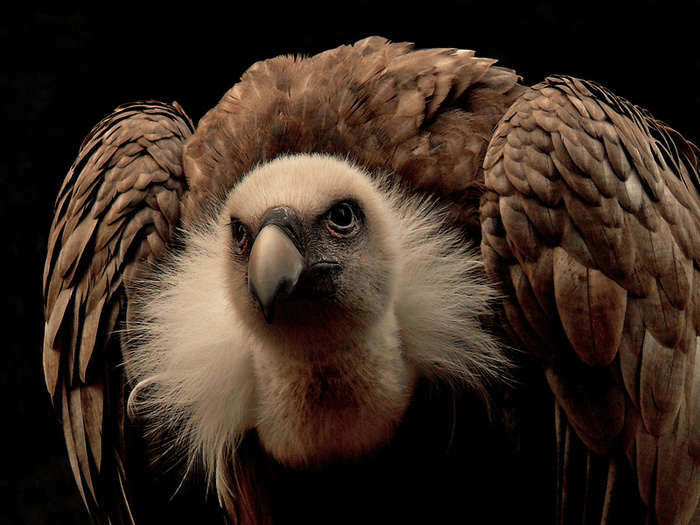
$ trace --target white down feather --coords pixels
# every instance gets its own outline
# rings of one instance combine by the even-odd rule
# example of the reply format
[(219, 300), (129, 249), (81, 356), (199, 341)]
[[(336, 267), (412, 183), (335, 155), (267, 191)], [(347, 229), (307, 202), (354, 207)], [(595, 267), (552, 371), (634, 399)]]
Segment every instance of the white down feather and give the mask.
[[(130, 400), (131, 411), (148, 420), (155, 435), (168, 428), (176, 438), (172, 450), (190, 467), (201, 464), (207, 475), (220, 481), (240, 439), (260, 419), (257, 381), (253, 359), (263, 344), (239, 319), (227, 294), (225, 267), (229, 260), (227, 217), (214, 215), (184, 234), (184, 250), (173, 254), (151, 278), (135, 288), (137, 320), (128, 330), (131, 359), (125, 365), (136, 386)], [(392, 225), (391, 231), (398, 248), (394, 264), (396, 285), (388, 304), (397, 321), (401, 355), (418, 376), (446, 381), (456, 387), (466, 386), (488, 399), (488, 385), (504, 380), (509, 366), (500, 344), (479, 324), (488, 313), (495, 293), (483, 279), (478, 253), (464, 242), (460, 234), (446, 225), (446, 210), (425, 199), (408, 196), (387, 178), (374, 179), (357, 168), (351, 168), (355, 177), (365, 178), (373, 199), (381, 203)], [(332, 157), (312, 156), (318, 162), (349, 165)], [(298, 155), (297, 162), (313, 158)]]

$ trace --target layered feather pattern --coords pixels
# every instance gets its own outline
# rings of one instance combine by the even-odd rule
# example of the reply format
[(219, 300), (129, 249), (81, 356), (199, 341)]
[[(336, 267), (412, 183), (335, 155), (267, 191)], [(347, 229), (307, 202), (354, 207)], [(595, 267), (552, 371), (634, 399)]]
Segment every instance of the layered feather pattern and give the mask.
[(228, 189), (256, 164), (289, 152), (317, 152), (344, 156), (372, 171), (392, 171), (416, 191), (430, 192), (456, 205), (449, 211), (458, 223), (474, 229), (479, 224), (475, 212), (481, 189), (479, 177), (483, 157), (493, 128), (507, 107), (523, 89), (513, 71), (495, 66), (495, 60), (475, 57), (474, 52), (451, 49), (413, 50), (410, 44), (389, 42), (383, 38), (373, 37), (307, 58), (285, 56), (254, 64), (241, 79), (199, 123), (197, 135), (187, 144), (184, 160), (192, 190), (189, 195), (192, 212), (211, 193)]
[[(696, 369), (700, 305), (697, 301), (698, 263), (697, 250), (700, 225), (697, 148), (644, 111), (594, 83), (565, 77), (552, 77), (525, 94), (510, 109), (495, 132), (485, 163), (488, 192), (482, 208), (483, 239), (482, 250), (490, 276), (503, 282), (511, 298), (504, 308), (515, 338), (544, 359), (547, 378), (557, 400), (577, 434), (592, 451), (625, 461), (626, 456), (637, 471), (640, 495), (658, 523), (691, 523), (700, 499), (700, 459), (693, 444), (698, 440), (692, 422), (700, 406)], [(604, 520), (615, 503), (614, 464), (609, 474)], [(563, 502), (571, 497), (561, 485)], [(561, 464), (569, 464), (565, 452)]]

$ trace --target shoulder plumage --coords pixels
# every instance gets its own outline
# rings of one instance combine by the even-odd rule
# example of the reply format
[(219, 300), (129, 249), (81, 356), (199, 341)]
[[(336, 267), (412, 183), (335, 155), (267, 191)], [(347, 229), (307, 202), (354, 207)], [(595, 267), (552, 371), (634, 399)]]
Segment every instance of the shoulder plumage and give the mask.
[(326, 153), (346, 157), (372, 171), (390, 171), (406, 181), (414, 191), (429, 191), (460, 205), (464, 213), (472, 214), (476, 208), (474, 186), (480, 185), (481, 163), (492, 129), (522, 88), (514, 72), (494, 66), (495, 60), (474, 57), (474, 52), (451, 49), (412, 50), (412, 45), (394, 43), (375, 37), (306, 58), (280, 57), (255, 64), (201, 121), (196, 134), (186, 147), (184, 162), (191, 189), (189, 211), (195, 213), (203, 195), (228, 189), (256, 164), (286, 153)]

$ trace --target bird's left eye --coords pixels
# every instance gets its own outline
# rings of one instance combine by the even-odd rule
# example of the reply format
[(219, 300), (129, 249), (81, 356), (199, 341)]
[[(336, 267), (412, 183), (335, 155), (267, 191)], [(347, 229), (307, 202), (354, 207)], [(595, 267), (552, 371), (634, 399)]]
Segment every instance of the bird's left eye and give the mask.
[(241, 221), (237, 220), (232, 220), (231, 223), (232, 237), (238, 248), (242, 248), (245, 247), (248, 238), (248, 234), (247, 230)]
[(334, 205), (328, 212), (326, 217), (327, 219), (328, 226), (332, 232), (342, 235), (347, 235), (353, 232), (356, 226), (357, 220), (357, 215), (352, 203), (344, 201)]

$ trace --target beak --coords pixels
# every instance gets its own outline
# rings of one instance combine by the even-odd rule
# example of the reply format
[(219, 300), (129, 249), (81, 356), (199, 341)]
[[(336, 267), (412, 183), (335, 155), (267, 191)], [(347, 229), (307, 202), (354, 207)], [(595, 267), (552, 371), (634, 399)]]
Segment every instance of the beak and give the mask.
[(281, 224), (277, 221), (269, 221), (259, 232), (252, 246), (249, 259), (248, 276), (249, 291), (257, 301), (268, 324), (273, 322), (277, 301), (289, 296), (294, 290), (305, 267), (305, 260), (293, 239), (293, 230), (285, 224)]

